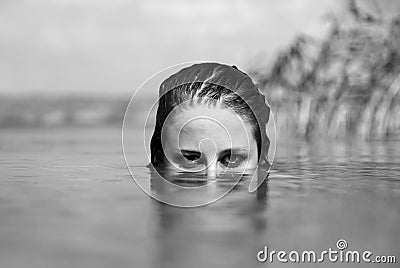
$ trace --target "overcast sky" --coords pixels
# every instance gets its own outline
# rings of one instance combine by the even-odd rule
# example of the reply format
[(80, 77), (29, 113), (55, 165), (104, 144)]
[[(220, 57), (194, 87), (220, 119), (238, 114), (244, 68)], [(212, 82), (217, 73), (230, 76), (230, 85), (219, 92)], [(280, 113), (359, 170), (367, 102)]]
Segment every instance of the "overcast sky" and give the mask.
[(131, 93), (150, 75), (170, 65), (195, 60), (210, 60), (236, 65), (245, 70), (256, 57), (261, 54), (269, 55), (288, 44), (298, 32), (311, 30), (315, 32), (315, 22), (320, 20), (321, 16), (329, 11), (337, 11), (341, 1), (323, 0), (193, 0), (146, 0), (139, 1), (121, 0), (0, 0), (0, 93), (33, 94), (40, 92), (48, 94), (81, 93), (92, 95), (96, 93), (118, 95)]

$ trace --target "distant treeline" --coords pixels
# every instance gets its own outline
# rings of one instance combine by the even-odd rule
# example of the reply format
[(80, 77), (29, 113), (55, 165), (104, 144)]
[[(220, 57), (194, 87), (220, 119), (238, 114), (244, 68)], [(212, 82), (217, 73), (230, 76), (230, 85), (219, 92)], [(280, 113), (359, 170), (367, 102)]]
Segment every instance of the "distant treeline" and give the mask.
[(68, 97), (55, 97), (51, 98), (47, 97), (13, 97), (0, 96), (0, 128), (23, 127), (48, 127), (71, 126), (119, 125), (121, 125), (127, 104), (129, 99), (110, 98)]

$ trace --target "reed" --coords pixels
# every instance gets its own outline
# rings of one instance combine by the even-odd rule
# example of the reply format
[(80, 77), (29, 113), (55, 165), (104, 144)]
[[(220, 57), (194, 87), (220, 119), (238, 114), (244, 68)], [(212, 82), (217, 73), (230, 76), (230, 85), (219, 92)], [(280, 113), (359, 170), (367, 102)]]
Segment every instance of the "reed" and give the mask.
[(306, 138), (317, 137), (332, 139), (337, 139), (353, 137), (365, 140), (376, 139), (400, 138), (400, 15), (388, 18), (379, 17), (375, 14), (371, 14), (358, 7), (356, 1), (349, 1), (348, 16), (346, 20), (331, 17), (329, 32), (323, 40), (305, 35), (299, 36), (292, 45), (278, 55), (271, 67), (257, 68), (252, 73), (269, 100), (276, 119), (278, 135), (285, 136), (288, 132), (292, 135)]

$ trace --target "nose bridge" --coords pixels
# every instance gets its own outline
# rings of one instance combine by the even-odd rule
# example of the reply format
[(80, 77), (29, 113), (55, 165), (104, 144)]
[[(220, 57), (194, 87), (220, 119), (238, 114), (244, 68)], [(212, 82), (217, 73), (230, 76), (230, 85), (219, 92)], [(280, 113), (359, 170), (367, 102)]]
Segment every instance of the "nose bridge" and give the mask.
[(218, 174), (218, 163), (216, 157), (212, 156), (211, 159), (207, 159), (207, 170), (206, 168), (207, 177), (210, 179), (215, 178)]
[(208, 178), (210, 179), (215, 178), (218, 174), (218, 170), (217, 151), (217, 147), (215, 143), (211, 138), (207, 137), (202, 140), (201, 141), (199, 145), (201, 151), (206, 160), (206, 171), (205, 169)]

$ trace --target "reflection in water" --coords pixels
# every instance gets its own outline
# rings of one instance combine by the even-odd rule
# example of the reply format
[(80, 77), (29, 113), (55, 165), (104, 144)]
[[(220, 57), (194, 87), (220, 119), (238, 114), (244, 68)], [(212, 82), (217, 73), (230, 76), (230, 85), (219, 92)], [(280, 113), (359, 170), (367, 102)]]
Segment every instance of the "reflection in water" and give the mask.
[[(152, 193), (158, 197), (168, 198), (164, 195), (173, 195), (167, 200), (182, 203), (188, 199), (199, 198), (199, 196), (212, 197), (230, 191), (227, 195), (214, 203), (196, 208), (183, 208), (167, 205), (158, 201), (153, 201), (156, 223), (154, 232), (156, 248), (153, 267), (203, 267), (207, 266), (214, 267), (224, 266), (229, 263), (231, 267), (245, 267), (252, 264), (256, 265), (255, 253), (259, 243), (265, 243), (258, 240), (266, 231), (267, 223), (265, 215), (266, 210), (268, 185), (264, 175), (256, 174), (262, 182), (256, 193), (250, 194), (247, 189), (251, 176), (224, 175), (216, 180), (211, 187), (197, 188), (194, 195), (191, 188), (181, 188), (172, 192), (171, 188), (176, 188), (153, 171), (151, 178)], [(189, 184), (204, 186), (204, 180), (197, 181), (186, 173), (185, 185)], [(228, 251), (220, 250), (230, 244)], [(184, 175), (180, 174), (182, 180)]]
[(174, 170), (166, 169), (162, 170), (158, 169), (156, 170), (149, 166), (151, 177), (152, 196), (164, 203), (180, 207), (194, 207), (206, 205), (222, 198), (232, 190), (234, 189), (237, 191), (242, 188), (248, 187), (249, 183), (254, 179), (260, 183), (262, 182), (262, 174), (268, 174), (264, 171), (261, 172), (257, 169), (245, 174), (241, 173), (224, 173), (218, 176), (219, 177), (210, 178), (202, 174), (190, 172), (178, 172)]

